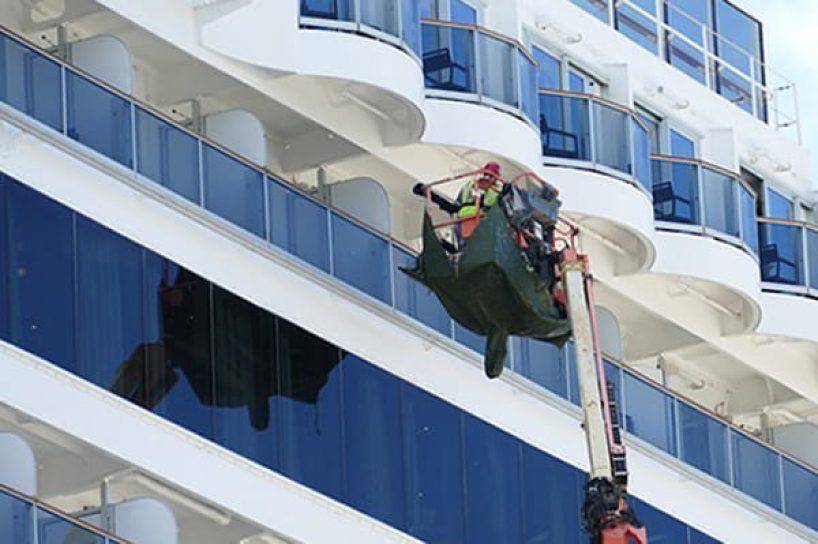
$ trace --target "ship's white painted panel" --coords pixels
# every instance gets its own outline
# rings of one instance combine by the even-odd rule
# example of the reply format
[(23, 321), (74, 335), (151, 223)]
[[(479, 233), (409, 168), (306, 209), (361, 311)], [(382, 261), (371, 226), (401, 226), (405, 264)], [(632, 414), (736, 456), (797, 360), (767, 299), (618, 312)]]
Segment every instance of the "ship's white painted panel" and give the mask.
[(762, 319), (758, 329), (759, 333), (797, 338), (818, 343), (818, 303), (815, 299), (787, 294), (769, 293), (765, 292), (760, 295), (762, 311)]
[(265, 138), (264, 128), (260, 120), (250, 112), (243, 110), (231, 110), (207, 116), (205, 120), (205, 131), (206, 135), (229, 149), (255, 163), (261, 165), (267, 165), (267, 148)]
[[(198, 215), (189, 204), (142, 183), (114, 164), (106, 172), (26, 133), (15, 132), (4, 122), (0, 127), (8, 153), (0, 154), (0, 169), (23, 182), (253, 302), (354, 353), (576, 467), (586, 467), (583, 436), (576, 409), (538, 389), (525, 387), (511, 376), (491, 381), (484, 378), (479, 357), (377, 302), (368, 299), (278, 252), (254, 241), (237, 228)], [(4, 401), (11, 406), (66, 431), (156, 475), (264, 525), (307, 542), (369, 542), (402, 541), (402, 535), (233, 454), (105, 392), (9, 346), (0, 344), (0, 384), (11, 380), (20, 385), (6, 392)], [(633, 494), (725, 542), (808, 542), (797, 524), (634, 440), (630, 440)], [(80, 156), (77, 146), (60, 140), (60, 145)], [(202, 479), (201, 473), (219, 474), (223, 477)]]
[(329, 188), (332, 205), (346, 212), (357, 219), (383, 233), (391, 233), (390, 207), (388, 196), (383, 187), (377, 181), (367, 178), (359, 178), (332, 184)]
[(21, 437), (14, 433), (0, 433), (0, 483), (25, 494), (32, 496), (37, 496), (37, 477), (36, 458), (30, 445)]
[(134, 70), (129, 50), (119, 38), (105, 35), (84, 40), (71, 44), (71, 63), (123, 92), (129, 94), (133, 93), (133, 86)]
[(114, 527), (116, 534), (136, 544), (176, 544), (178, 537), (178, 529), (174, 515), (169, 507), (156, 499), (148, 498), (140, 498), (116, 505), (113, 510)]

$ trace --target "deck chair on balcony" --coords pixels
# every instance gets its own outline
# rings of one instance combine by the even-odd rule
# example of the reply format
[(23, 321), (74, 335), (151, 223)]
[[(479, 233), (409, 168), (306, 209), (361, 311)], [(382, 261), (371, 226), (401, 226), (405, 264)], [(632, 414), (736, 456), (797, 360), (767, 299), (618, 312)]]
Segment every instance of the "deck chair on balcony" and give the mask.
[(798, 283), (798, 268), (795, 262), (781, 256), (776, 243), (764, 245), (760, 253), (760, 257), (762, 265), (762, 280), (780, 283), (793, 284)]
[[(580, 159), (580, 153), (577, 135), (568, 131), (558, 129), (554, 129), (549, 126), (546, 116), (542, 113), (539, 114), (539, 124), (541, 136), (542, 150), (543, 155), (547, 156), (571, 159)], [(561, 138), (561, 145), (557, 145), (557, 141), (552, 141), (552, 137)]]
[[(427, 86), (432, 88), (462, 92), (473, 92), (469, 83), (469, 72), (467, 67), (454, 61), (449, 48), (445, 47), (423, 53), (423, 61), (424, 77)], [(457, 82), (457, 78), (458, 74), (462, 75), (463, 83), (461, 84)]]
[(668, 181), (664, 181), (653, 186), (653, 193), (654, 211), (656, 219), (685, 223), (692, 223), (692, 218), (688, 215), (681, 215), (679, 207), (686, 206), (688, 210), (692, 210), (692, 204), (690, 200), (675, 194), (672, 182)]
[(305, 17), (311, 17), (338, 20), (338, 11), (337, 0), (301, 0), (301, 15)]

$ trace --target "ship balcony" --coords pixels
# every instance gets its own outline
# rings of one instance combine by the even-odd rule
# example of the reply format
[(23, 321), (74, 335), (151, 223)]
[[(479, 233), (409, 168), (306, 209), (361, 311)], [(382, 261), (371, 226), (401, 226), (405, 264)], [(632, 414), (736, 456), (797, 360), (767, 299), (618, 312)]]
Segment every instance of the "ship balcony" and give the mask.
[(758, 218), (758, 238), (760, 242), (760, 258), (762, 289), (770, 291), (806, 295), (813, 297), (818, 296), (818, 226), (805, 223), (763, 218)]

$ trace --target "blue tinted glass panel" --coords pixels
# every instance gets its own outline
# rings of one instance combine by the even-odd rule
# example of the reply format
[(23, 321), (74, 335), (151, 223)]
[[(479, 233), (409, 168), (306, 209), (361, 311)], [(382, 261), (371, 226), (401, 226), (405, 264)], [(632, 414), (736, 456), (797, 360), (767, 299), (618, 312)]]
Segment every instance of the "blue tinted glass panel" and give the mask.
[(58, 131), (63, 130), (61, 69), (58, 64), (7, 36), (0, 35), (0, 101), (4, 102)]
[(571, 71), (568, 77), (568, 90), (572, 92), (581, 93), (586, 92), (586, 80), (581, 76), (575, 72)]
[(576, 366), (576, 353), (573, 341), (569, 341), (563, 348), (564, 355), (562, 356), (565, 358), (568, 377), (568, 398), (574, 405), (580, 405), (578, 377)]
[(401, 427), (401, 406), (400, 383), (398, 379), (348, 353), (343, 360), (344, 429), (346, 472), (346, 488), (345, 499), (353, 506), (393, 526), (403, 527), (405, 506), (403, 449), (401, 433), (395, 431)]
[(419, 0), (401, 0), (402, 26), (403, 39), (412, 51), (419, 55), (421, 54), (421, 40), (420, 11)]
[(818, 475), (811, 471), (787, 459), (783, 459), (783, 480), (786, 509), (785, 513), (809, 527), (818, 530)]
[(131, 105), (127, 100), (69, 70), (66, 73), (68, 124), (67, 135), (100, 153), (128, 167), (132, 167), (132, 144)]
[(651, 151), (651, 140), (650, 135), (647, 129), (633, 118), (630, 120), (633, 137), (633, 144), (632, 173), (638, 184), (646, 191), (651, 191), (652, 187), (652, 180), (651, 161), (650, 157)]
[(439, 14), (438, 0), (419, 0), (420, 4), (420, 13), (422, 18), (426, 18), (435, 19), (442, 18)]
[(522, 447), (524, 536), (522, 542), (534, 544), (543, 543), (577, 544), (587, 541), (588, 536), (582, 529), (582, 522), (580, 518), (580, 505), (584, 497), (583, 490), (585, 477), (581, 472), (558, 460), (524, 443)]
[(360, 12), (360, 22), (375, 29), (397, 37), (399, 34), (400, 0), (358, 0), (358, 4)]
[(278, 445), (275, 396), (279, 395), (279, 377), (276, 362), (276, 321), (273, 315), (214, 285), (213, 293), (214, 399), (214, 427), (216, 440), (221, 444), (267, 467), (274, 468), (278, 467), (277, 450)]
[(464, 542), (465, 534), (461, 412), (449, 404), (407, 383), (404, 387), (405, 448), (406, 456), (408, 511), (407, 527), (410, 534), (427, 542)]
[(0, 171), (0, 304), (0, 339), (9, 340), (7, 325), (7, 311), (8, 303), (6, 283), (7, 283), (8, 269), (7, 251), (6, 247), (9, 242), (7, 232), (8, 229), (6, 221), (6, 196), (5, 198), (6, 176)]
[(74, 301), (74, 247), (72, 214), (68, 209), (19, 183), (7, 180), (6, 186), (7, 214), (7, 244), (8, 318), (9, 338), (17, 345), (51, 362), (75, 372)]
[(79, 372), (85, 379), (141, 405), (147, 404), (146, 375), (144, 351), (145, 337), (143, 323), (144, 315), (142, 285), (142, 272), (143, 252), (140, 247), (106, 228), (79, 215), (77, 219), (77, 341)]
[(705, 47), (703, 41), (705, 35), (702, 30), (703, 25), (708, 25), (708, 0), (666, 0), (666, 20), (672, 30), (668, 35), (666, 50), (667, 58), (671, 64), (703, 84), (706, 80), (706, 72), (705, 57), (701, 49)]
[(630, 118), (628, 113), (594, 101), (593, 109), (595, 133), (593, 134), (595, 150), (594, 160), (601, 164), (625, 173), (631, 173), (630, 165), (629, 132), (629, 126)]
[(374, 297), (384, 302), (390, 302), (390, 289), (389, 244), (383, 239), (342, 217), (332, 213), (333, 251), (333, 263), (335, 276)]
[(454, 337), (456, 341), (481, 354), (484, 354), (486, 338), (483, 336), (473, 332), (467, 329), (458, 323), (454, 322)]
[(591, 159), (589, 100), (584, 98), (563, 96), (540, 93), (539, 98), (539, 127), (541, 135), (542, 151), (544, 156), (587, 161)]
[(423, 61), (424, 81), (427, 88), (466, 93), (477, 93), (475, 62), (475, 50), (474, 29), (445, 27), (424, 23), (422, 27)]
[[(761, 45), (761, 24), (726, 0), (715, 0), (715, 28), (719, 36), (725, 39), (716, 39), (717, 54), (722, 59), (726, 61), (746, 75), (750, 75), (751, 57), (762, 58)], [(763, 81), (763, 72), (756, 75), (756, 81)]]
[(737, 432), (731, 431), (733, 455), (734, 486), (738, 489), (774, 508), (781, 509), (779, 462), (779, 456), (773, 451), (754, 440), (744, 436)]
[(147, 343), (142, 348), (147, 367), (148, 383), (147, 406), (157, 413), (192, 431), (207, 437), (213, 437), (212, 417), (213, 403), (210, 306), (210, 284), (193, 273), (153, 253), (147, 253), (145, 263), (145, 315)]
[(627, 424), (624, 413), (625, 406), (627, 403), (629, 412), (631, 409), (627, 399), (623, 395), (623, 380), (622, 376), (624, 372), (621, 368), (607, 361), (604, 361), (605, 374), (606, 380), (609, 384), (613, 386), (615, 398), (617, 405), (620, 422), (625, 422), (624, 428)]
[(477, 24), (477, 10), (471, 5), (461, 0), (451, 0), (451, 10), (450, 19), (452, 22), (456, 22), (468, 24)]
[(37, 528), (38, 536), (37, 540), (38, 544), (63, 544), (71, 542), (75, 542), (85, 544), (105, 544), (105, 538), (63, 518), (52, 514), (41, 509), (37, 511)]
[(689, 544), (722, 544), (714, 538), (713, 538), (708, 535), (697, 530), (695, 528), (689, 527)]
[(675, 130), (671, 129), (670, 132), (670, 153), (672, 156), (686, 158), (695, 158), (695, 141)]
[(521, 542), (520, 494), (521, 490), (519, 455), (519, 447), (516, 441), (508, 435), (472, 416), (466, 414), (464, 418), (465, 430), (465, 443), (467, 506), (467, 541), (471, 544), (495, 544), (499, 542)]
[(727, 440), (727, 427), (722, 423), (693, 407), (682, 402), (678, 402), (677, 407), (679, 412), (680, 456), (684, 461), (721, 480), (729, 483)]
[(208, 209), (227, 220), (259, 236), (264, 237), (264, 216), (263, 177), (262, 173), (206, 144), (203, 148), (205, 205)]
[(537, 70), (533, 61), (521, 51), (517, 50), (517, 57), (519, 69), (519, 76), (521, 96), (521, 107), (525, 115), (533, 122), (537, 120), (538, 108), (537, 79)]
[(802, 285), (805, 281), (802, 239), (804, 230), (799, 226), (794, 225), (759, 222), (759, 234), (761, 269), (762, 280), (772, 282), (794, 285)]
[(434, 293), (425, 286), (414, 280), (400, 270), (400, 268), (410, 268), (414, 266), (416, 258), (396, 246), (392, 247), (394, 266), (395, 306), (403, 312), (411, 316), (444, 335), (451, 336), (451, 319), (446, 311)]
[(200, 203), (200, 173), (198, 140), (182, 130), (137, 107), (136, 112), (137, 148), (137, 166), (139, 173), (168, 188), (172, 191), (195, 203)]
[(757, 204), (754, 194), (743, 185), (739, 185), (742, 234), (742, 238), (752, 251), (757, 253), (759, 249), (758, 244), (758, 231), (756, 217)]
[(668, 453), (675, 454), (675, 420), (673, 399), (657, 388), (640, 379), (633, 376), (629, 373), (625, 373), (624, 383), (627, 412), (625, 422), (627, 431)]
[(648, 528), (649, 544), (682, 544), (687, 542), (687, 526), (681, 522), (665, 513), (642, 501), (637, 499), (631, 499), (638, 519)]
[(268, 180), (270, 220), (270, 241), (324, 271), (329, 271), (328, 215), (326, 208), (275, 181)]
[(336, 499), (342, 499), (341, 382), (338, 348), (289, 323), (279, 319), (278, 330), (278, 346), (281, 392), (278, 401), (279, 405), (281, 470), (285, 475)]
[(556, 57), (537, 47), (532, 47), (532, 53), (538, 64), (537, 75), (537, 88), (552, 89), (557, 90), (561, 88), (561, 65), (560, 60)]
[(477, 33), (478, 38), (481, 62), (479, 71), (480, 79), (480, 92), (487, 97), (513, 107), (521, 107), (518, 93), (518, 79), (516, 64), (517, 49), (510, 43), (493, 37), (483, 33)]
[(0, 490), (0, 541), (9, 543), (30, 544), (34, 544), (32, 509), (30, 504), (10, 495)]
[(609, 22), (609, 7), (608, 7), (610, 0), (570, 0), (576, 5), (580, 7), (598, 19), (607, 23)]
[(301, 15), (305, 17), (310, 17), (346, 21), (350, 21), (354, 19), (354, 15), (353, 0), (302, 0), (301, 5)]
[[(616, 27), (620, 32), (639, 45), (650, 52), (656, 54), (658, 50), (657, 26), (655, 20), (642, 14), (632, 7), (628, 5), (618, 4), (616, 10)], [(655, 13), (656, 5), (654, 0), (633, 0), (633, 4), (649, 14), (655, 18)]]
[(702, 166), (702, 184), (705, 214), (705, 226), (735, 237), (739, 237), (739, 217), (737, 187), (738, 183), (734, 178)]
[(653, 183), (652, 188), (654, 207), (654, 213), (656, 220), (688, 224), (700, 224), (699, 182), (698, 177), (699, 173), (697, 165), (671, 161), (653, 160)]
[(805, 231), (806, 235), (807, 255), (809, 270), (809, 286), (813, 289), (818, 289), (818, 231), (814, 230), (811, 228), (806, 228)]
[(784, 196), (780, 193), (772, 189), (767, 188), (767, 217), (786, 220), (794, 220), (794, 206), (792, 200)]
[(526, 338), (517, 337), (512, 340), (514, 346), (515, 370), (527, 378), (564, 398), (568, 397), (568, 388), (567, 369), (561, 349), (550, 343)]

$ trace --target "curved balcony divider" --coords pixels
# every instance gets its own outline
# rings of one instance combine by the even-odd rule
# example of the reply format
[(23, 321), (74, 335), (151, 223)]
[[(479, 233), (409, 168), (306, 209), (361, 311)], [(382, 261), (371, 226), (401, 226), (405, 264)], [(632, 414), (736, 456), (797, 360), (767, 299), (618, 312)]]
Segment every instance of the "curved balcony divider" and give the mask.
[[(454, 324), (435, 296), (397, 269), (412, 261), (414, 254), (397, 241), (362, 225), (353, 218), (305, 194), (261, 168), (219, 148), (217, 144), (171, 122), (125, 95), (115, 93), (130, 104), (130, 115), (120, 116), (121, 106), (98, 108), (98, 116), (107, 118), (99, 125), (115, 131), (135, 130), (133, 160), (106, 154), (106, 149), (96, 150), (114, 160), (121, 158), (123, 165), (177, 194), (278, 247), (306, 263), (475, 351), (482, 350), (482, 338)], [(818, 472), (794, 461), (717, 418), (615, 364), (609, 363), (609, 377), (619, 388), (624, 421), (629, 432), (668, 453), (813, 528), (818, 530), (818, 513), (787, 498), (792, 494), (818, 493)], [(571, 344), (560, 350), (549, 344), (528, 339), (515, 338), (511, 341), (507, 367), (568, 401), (578, 403), (578, 391)], [(772, 467), (784, 466), (783, 496), (779, 488), (781, 479), (774, 470), (762, 474), (748, 469), (762, 461)], [(96, 136), (86, 141), (81, 131), (76, 141), (93, 149), (102, 142)], [(23, 73), (8, 69), (0, 74), (0, 81), (14, 81)], [(27, 55), (34, 63), (39, 53), (28, 47)], [(13, 38), (0, 34), (0, 48)], [(24, 111), (18, 104), (4, 99), (6, 104)], [(80, 75), (64, 64), (60, 70)], [(810, 241), (818, 252), (818, 235)], [(80, 76), (104, 89), (104, 84)], [(668, 162), (689, 167), (691, 163)], [(215, 173), (207, 180), (207, 170)]]
[(423, 64), (425, 85), (430, 96), (483, 103), (509, 112), (533, 123), (537, 117), (536, 86), (536, 63), (530, 53), (514, 40), (474, 25), (424, 19), (422, 24)]
[(85, 522), (67, 515), (34, 499), (0, 484), (0, 535), (0, 541), (11, 544), (27, 544), (59, 542), (79, 542), (91, 544), (128, 544), (125, 540), (119, 539)]
[(761, 275), (764, 287), (774, 290), (805, 294), (818, 297), (818, 226), (805, 223), (763, 218), (758, 218), (758, 234), (760, 242), (760, 254)]
[(654, 215), (658, 227), (668, 230), (691, 232), (707, 235), (739, 246), (753, 254), (758, 254), (758, 241), (755, 223), (756, 198), (753, 192), (743, 184), (738, 176), (720, 168), (698, 160), (654, 155), (652, 161)]
[(404, 45), (416, 55), (420, 55), (420, 10), (418, 0), (301, 0), (301, 25), (307, 27), (327, 28), (364, 34), (398, 45)]
[(547, 164), (563, 165), (589, 168), (631, 180), (647, 194), (651, 191), (650, 156), (650, 143), (647, 129), (631, 110), (588, 94), (539, 89), (539, 114), (538, 123), (541, 135), (542, 153)]

